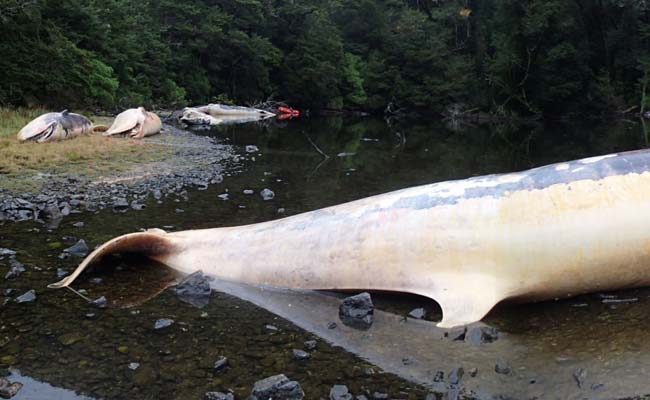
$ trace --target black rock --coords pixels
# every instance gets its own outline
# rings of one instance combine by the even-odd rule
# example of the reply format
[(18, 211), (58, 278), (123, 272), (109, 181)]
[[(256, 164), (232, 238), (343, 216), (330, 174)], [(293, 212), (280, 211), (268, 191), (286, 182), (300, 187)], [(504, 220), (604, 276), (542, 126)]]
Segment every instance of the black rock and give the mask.
[(6, 275), (5, 274), (5, 279), (11, 279), (20, 276), (23, 272), (27, 271), (26, 270), (23, 264), (14, 259), (10, 259), (10, 268)]
[(506, 374), (506, 375), (511, 373), (511, 368), (509, 364), (503, 360), (498, 360), (496, 364), (495, 365), (495, 372), (499, 374)]
[(426, 316), (426, 310), (425, 312), (424, 308), (417, 308), (415, 309), (414, 309), (409, 312), (409, 316), (413, 318), (420, 319), (424, 319)]
[(172, 319), (165, 318), (161, 319), (158, 319), (156, 322), (155, 320), (154, 329), (158, 330), (166, 328), (174, 324), (174, 320)]
[(25, 303), (32, 302), (36, 300), (36, 294), (35, 290), (32, 289), (17, 297), (15, 300), (18, 303)]
[(572, 376), (574, 380), (579, 388), (583, 388), (587, 375), (587, 371), (582, 368), (580, 368), (574, 372)]
[(225, 368), (228, 364), (228, 360), (226, 357), (222, 356), (220, 356), (215, 362), (213, 366), (214, 371), (219, 371)]
[(80, 239), (77, 243), (70, 247), (63, 250), (64, 252), (65, 253), (80, 257), (82, 257), (86, 255), (89, 251), (89, 249), (86, 243), (83, 239)]
[(90, 304), (95, 307), (100, 308), (106, 308), (108, 304), (108, 302), (105, 296), (102, 296), (92, 301)]
[(19, 382), (15, 382), (11, 383), (5, 378), (0, 378), (0, 397), (5, 399), (9, 399), (15, 396), (20, 390), (23, 386), (23, 384)]
[(466, 327), (459, 327), (451, 329), (447, 332), (445, 332), (445, 336), (454, 341), (464, 341), (466, 338), (466, 331), (467, 333)]
[(309, 341), (305, 341), (304, 344), (305, 348), (309, 351), (315, 350), (317, 346), (317, 341), (315, 340), (307, 340)]
[(271, 190), (267, 188), (264, 188), (260, 193), (261, 196), (264, 201), (272, 200), (275, 196), (275, 193)]
[(329, 399), (332, 400), (352, 400), (353, 396), (349, 393), (347, 386), (343, 385), (334, 385), (330, 390), (329, 395)]
[(448, 375), (448, 380), (450, 384), (455, 385), (459, 384), (464, 374), (464, 369), (461, 367), (452, 370)]
[(179, 299), (198, 308), (204, 308), (209, 302), (211, 294), (211, 290), (208, 278), (200, 270), (186, 277), (180, 284), (175, 287), (175, 292)]
[(300, 400), (304, 398), (304, 392), (298, 382), (289, 380), (285, 375), (280, 374), (255, 382), (251, 395), (250, 400)]
[(374, 312), (374, 307), (369, 293), (365, 292), (357, 295), (345, 298), (339, 308), (339, 317), (342, 323), (356, 329), (366, 330), (370, 328), (374, 320), (373, 314)]
[(469, 330), (466, 335), (465, 340), (474, 345), (478, 345), (487, 343), (491, 343), (497, 340), (499, 334), (497, 329), (492, 327), (484, 326), (476, 327)]
[(233, 394), (232, 393), (212, 392), (206, 392), (205, 395), (205, 399), (208, 400), (233, 400), (235, 399)]
[(293, 359), (301, 361), (309, 359), (311, 356), (310, 354), (302, 350), (298, 349), (293, 349), (292, 352)]

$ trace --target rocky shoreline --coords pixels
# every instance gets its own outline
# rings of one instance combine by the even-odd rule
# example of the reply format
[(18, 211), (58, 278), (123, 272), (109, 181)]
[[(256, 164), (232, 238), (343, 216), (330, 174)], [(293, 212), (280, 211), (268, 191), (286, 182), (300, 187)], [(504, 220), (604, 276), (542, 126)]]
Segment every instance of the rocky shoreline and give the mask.
[(23, 177), (23, 179), (41, 179), (45, 180), (42, 190), (38, 193), (29, 192), (21, 193), (14, 193), (0, 185), (0, 222), (11, 221), (16, 222), (34, 220), (45, 223), (51, 228), (56, 228), (63, 219), (69, 215), (87, 211), (92, 212), (103, 209), (110, 208), (117, 212), (143, 209), (147, 200), (151, 197), (160, 203), (166, 197), (172, 196), (186, 198), (188, 188), (207, 189), (208, 185), (221, 182), (225, 172), (231, 173), (237, 169), (238, 158), (232, 146), (221, 143), (210, 137), (200, 136), (165, 123), (163, 134), (143, 139), (142, 143), (170, 147), (174, 155), (161, 162), (147, 163), (123, 173), (96, 178), (80, 174), (68, 173), (53, 175), (41, 174)]

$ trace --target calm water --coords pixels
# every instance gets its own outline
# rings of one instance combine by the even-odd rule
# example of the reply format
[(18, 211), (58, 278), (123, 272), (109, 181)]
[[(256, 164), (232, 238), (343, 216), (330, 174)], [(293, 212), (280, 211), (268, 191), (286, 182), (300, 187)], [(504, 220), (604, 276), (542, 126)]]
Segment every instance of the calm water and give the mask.
[[(84, 238), (91, 247), (117, 235), (150, 227), (164, 227), (170, 231), (252, 223), (286, 216), (413, 185), (485, 174), (520, 170), (557, 161), (646, 147), (648, 142), (640, 125), (630, 122), (615, 124), (448, 127), (438, 123), (388, 125), (382, 120), (311, 119), (284, 124), (231, 126), (203, 132), (238, 147), (240, 163), (222, 182), (203, 191), (190, 191), (188, 200), (169, 197), (161, 205), (152, 200), (145, 210), (116, 215), (109, 211), (69, 216), (58, 229), (49, 233), (42, 225), (27, 223), (0, 225), (0, 246), (15, 249), (28, 271), (15, 280), (0, 279), (0, 290), (16, 289), (0, 302), (35, 288), (38, 300), (28, 304), (9, 302), (0, 308), (0, 367), (11, 370), (11, 378), (27, 384), (15, 399), (61, 398), (151, 399), (156, 398), (201, 399), (206, 391), (233, 391), (238, 399), (247, 397), (255, 381), (280, 372), (301, 383), (309, 399), (327, 398), (331, 385), (346, 384), (355, 395), (383, 392), (396, 399), (423, 399), (441, 371), (446, 378), (449, 371), (461, 366), (466, 372), (460, 384), (463, 394), (486, 398), (501, 395), (514, 398), (626, 398), (650, 393), (650, 342), (647, 337), (650, 308), (650, 290), (639, 290), (607, 294), (620, 299), (635, 298), (633, 303), (603, 304), (601, 293), (563, 301), (499, 307), (483, 322), (500, 329), (498, 341), (480, 346), (450, 340), (429, 322), (402, 319), (414, 307), (426, 307), (431, 321), (440, 316), (436, 303), (424, 298), (376, 295), (377, 321), (369, 333), (361, 333), (342, 327), (329, 331), (326, 324), (336, 320), (338, 298), (317, 293), (261, 292), (254, 288), (222, 288), (202, 310), (182, 302), (169, 290), (134, 308), (96, 309), (71, 292), (48, 290), (45, 285), (57, 280), (56, 268), (74, 269), (79, 259), (61, 260), (57, 257), (69, 243), (64, 237)], [(163, 270), (143, 260), (127, 260), (121, 273), (103, 274), (104, 283), (81, 282), (75, 286), (87, 290), (91, 299), (105, 294), (109, 299), (128, 294), (141, 298), (161, 287), (150, 284)], [(303, 341), (314, 338), (320, 340), (309, 361), (293, 361), (290, 350), (304, 348)], [(224, 371), (214, 372), (211, 367), (220, 356), (227, 356), (231, 365)], [(176, 323), (162, 331), (152, 329), (158, 318), (172, 318)], [(495, 363), (507, 363), (513, 371), (507, 375), (495, 373)], [(258, 193), (266, 187), (274, 191), (275, 199), (264, 202)], [(0, 275), (6, 274), (6, 260), (0, 260)], [(84, 220), (83, 228), (73, 228), (72, 223)], [(253, 189), (254, 195), (243, 194), (244, 189)], [(473, 378), (468, 372), (475, 367), (478, 372)], [(228, 192), (228, 201), (217, 197)]]

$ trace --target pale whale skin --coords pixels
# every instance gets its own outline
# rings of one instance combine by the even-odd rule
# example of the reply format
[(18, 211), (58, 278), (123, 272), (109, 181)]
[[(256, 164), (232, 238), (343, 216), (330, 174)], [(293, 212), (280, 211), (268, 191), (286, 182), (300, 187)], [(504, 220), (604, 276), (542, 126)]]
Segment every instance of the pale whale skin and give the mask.
[(443, 318), (438, 326), (447, 328), (479, 321), (499, 302), (509, 299), (524, 301), (566, 297), (588, 292), (650, 285), (650, 150), (610, 155), (551, 165), (522, 172), (443, 182), (400, 190), (278, 220), (245, 226), (165, 233), (159, 230), (129, 234), (111, 240), (90, 254), (73, 274), (50, 287), (63, 287), (71, 284), (89, 263), (105, 254), (119, 252), (140, 252), (183, 273), (199, 271), (222, 279), (250, 284), (305, 289), (352, 289), (396, 291), (418, 294), (435, 299), (442, 308)]

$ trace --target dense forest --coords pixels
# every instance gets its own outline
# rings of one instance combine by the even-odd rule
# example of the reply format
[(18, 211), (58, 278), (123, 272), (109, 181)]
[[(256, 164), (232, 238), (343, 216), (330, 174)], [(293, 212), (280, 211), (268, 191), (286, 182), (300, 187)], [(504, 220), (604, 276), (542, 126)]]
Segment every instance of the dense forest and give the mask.
[(427, 113), (439, 113), (449, 109), (476, 109), (502, 115), (549, 115), (594, 114), (625, 110), (641, 111), (650, 107), (650, 0), (159, 0), (0, 0), (0, 104), (113, 109), (136, 105), (171, 107), (218, 101), (252, 104), (271, 98), (286, 101), (300, 108), (382, 111), (389, 105)]

